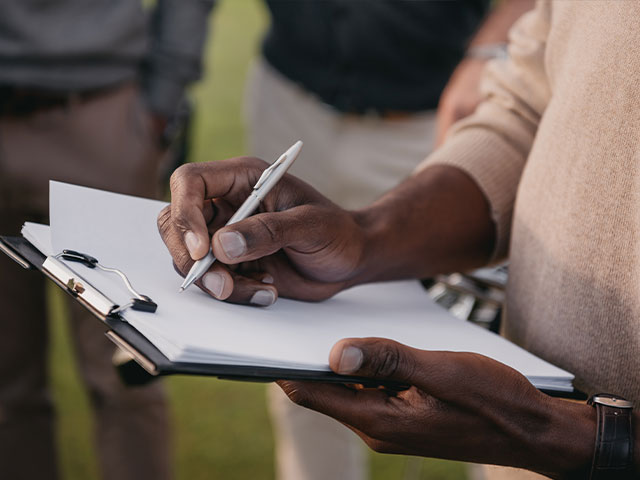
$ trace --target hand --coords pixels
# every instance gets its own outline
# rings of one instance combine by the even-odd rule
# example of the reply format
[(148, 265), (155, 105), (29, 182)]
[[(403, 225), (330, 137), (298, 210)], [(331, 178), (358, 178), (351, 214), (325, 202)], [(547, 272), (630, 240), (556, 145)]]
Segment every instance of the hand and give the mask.
[(450, 127), (457, 121), (473, 113), (481, 100), (481, 96), (479, 87), (486, 60), (473, 58), (465, 58), (454, 71), (451, 78), (442, 93), (437, 112), (436, 143), (436, 147), (442, 144)]
[(273, 303), (279, 295), (307, 300), (318, 300), (328, 298), (343, 288), (356, 273), (365, 245), (362, 232), (353, 215), (339, 208), (309, 186), (293, 176), (285, 175), (264, 200), (258, 213), (231, 226), (223, 226), (246, 199), (267, 164), (257, 158), (238, 158), (225, 161), (185, 165), (176, 170), (171, 178), (172, 203), (159, 214), (158, 224), (160, 233), (172, 256), (177, 270), (184, 276), (195, 260), (205, 257), (211, 245), (217, 261), (196, 285), (217, 299), (265, 306)]
[(383, 390), (356, 390), (333, 384), (280, 381), (280, 386), (294, 402), (337, 419), (353, 430), (374, 450), (385, 453), (405, 454), (513, 466), (532, 470), (559, 478), (589, 470), (595, 435), (595, 413), (590, 406), (549, 398), (533, 387), (524, 376), (503, 364), (477, 354), (417, 350), (389, 340), (370, 339), (343, 339), (335, 345), (330, 354), (330, 368), (337, 373), (397, 381), (412, 387), (395, 395)]

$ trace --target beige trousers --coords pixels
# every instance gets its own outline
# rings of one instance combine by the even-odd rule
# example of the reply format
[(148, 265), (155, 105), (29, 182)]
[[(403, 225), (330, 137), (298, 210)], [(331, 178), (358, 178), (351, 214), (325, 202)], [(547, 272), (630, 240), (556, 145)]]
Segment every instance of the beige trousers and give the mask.
[[(247, 112), (250, 153), (271, 162), (299, 138), (304, 142), (302, 153), (290, 171), (309, 183), (322, 193), (343, 207), (353, 209), (368, 204), (409, 175), (420, 161), (431, 151), (434, 139), (435, 115), (430, 112), (395, 120), (386, 120), (376, 116), (341, 115), (281, 76), (264, 62), (258, 62), (252, 70), (247, 89)], [(327, 417), (292, 404), (275, 384), (270, 388), (268, 398), (276, 439), (276, 454), (277, 478), (281, 480), (359, 480), (367, 478), (367, 460), (363, 444), (357, 436), (341, 424)]]
[(485, 465), (473, 465), (470, 469), (470, 480), (542, 480), (548, 478), (532, 472), (524, 470), (504, 467)]
[[(48, 210), (48, 180), (53, 179), (143, 196), (155, 196), (158, 191), (157, 173), (164, 154), (158, 150), (152, 137), (149, 119), (134, 85), (127, 85), (92, 98), (19, 118), (0, 117), (0, 235), (18, 235), (24, 220), (46, 221)], [(0, 396), (0, 477), (9, 479), (42, 480), (58, 478), (54, 435), (54, 418), (48, 381), (47, 332), (47, 314), (44, 277), (33, 272), (22, 270), (5, 256), (0, 254)], [(88, 390), (95, 418), (96, 449), (102, 478), (109, 480), (167, 479), (171, 477), (169, 430), (165, 393), (160, 382), (141, 387), (127, 388), (122, 384), (111, 362), (114, 347), (104, 336), (104, 327), (75, 301), (68, 303), (74, 349), (80, 374)]]

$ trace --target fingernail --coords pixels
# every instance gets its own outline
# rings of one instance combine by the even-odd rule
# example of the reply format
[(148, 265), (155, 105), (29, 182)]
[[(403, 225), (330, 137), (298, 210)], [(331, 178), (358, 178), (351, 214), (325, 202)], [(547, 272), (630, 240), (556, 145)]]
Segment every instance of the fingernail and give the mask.
[(275, 294), (270, 290), (259, 290), (255, 292), (250, 301), (250, 303), (261, 306), (269, 306), (275, 302)]
[(343, 349), (338, 368), (338, 373), (347, 374), (352, 373), (356, 371), (361, 367), (363, 359), (363, 352), (358, 348), (351, 346), (349, 346)]
[(238, 257), (244, 253), (246, 249), (246, 242), (244, 238), (240, 233), (233, 231), (229, 232), (225, 232), (220, 234), (219, 239), (221, 245), (226, 255), (230, 258), (234, 258)]
[(200, 239), (195, 233), (191, 231), (187, 231), (184, 236), (185, 244), (187, 248), (192, 259), (196, 260), (199, 258), (195, 255), (200, 245)]
[(223, 291), (225, 281), (223, 276), (217, 273), (210, 272), (203, 275), (203, 284), (207, 290), (209, 290), (215, 297), (220, 297)]
[(270, 274), (269, 276), (268, 274), (264, 276), (261, 281), (265, 284), (272, 284), (274, 283), (274, 279)]

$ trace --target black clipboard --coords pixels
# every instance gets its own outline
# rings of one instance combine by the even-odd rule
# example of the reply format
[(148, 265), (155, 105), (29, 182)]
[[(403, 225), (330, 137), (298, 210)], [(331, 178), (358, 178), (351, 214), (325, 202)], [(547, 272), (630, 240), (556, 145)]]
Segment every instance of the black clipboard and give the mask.
[[(108, 326), (107, 337), (128, 354), (151, 376), (159, 376), (177, 374), (212, 376), (219, 378), (245, 381), (270, 382), (281, 379), (338, 383), (361, 384), (366, 387), (379, 387), (381, 382), (374, 382), (369, 378), (345, 376), (329, 372), (254, 366), (237, 366), (233, 365), (173, 362), (161, 353), (156, 347), (131, 325), (122, 319), (119, 313), (109, 314), (107, 306), (100, 303), (96, 296), (87, 295), (93, 287), (74, 271), (75, 282), (71, 282), (57, 275), (55, 271), (47, 270), (45, 262), (51, 258), (45, 256), (27, 240), (21, 237), (0, 236), (0, 250), (11, 258), (23, 268), (37, 270), (49, 278), (64, 291), (76, 299), (98, 319)], [(390, 382), (385, 383), (385, 387), (397, 390), (407, 386)], [(77, 285), (82, 285), (83, 292), (77, 292)]]
[[(69, 295), (71, 295), (108, 327), (106, 336), (121, 349), (127, 353), (149, 376), (154, 377), (177, 374), (207, 376), (233, 380), (259, 382), (270, 382), (281, 379), (303, 381), (312, 381), (347, 384), (358, 384), (368, 388), (384, 387), (393, 390), (405, 390), (407, 385), (391, 382), (378, 382), (369, 378), (341, 375), (331, 372), (255, 366), (244, 366), (179, 362), (172, 362), (154, 345), (121, 317), (119, 313), (110, 313), (109, 301), (76, 273), (72, 271), (73, 281), (52, 269), (47, 269), (47, 262), (52, 257), (46, 257), (24, 237), (0, 236), (0, 250), (11, 258), (23, 268), (36, 270), (48, 277)], [(539, 389), (550, 396), (572, 399), (586, 399), (586, 395), (574, 388), (572, 392)], [(138, 377), (130, 383), (143, 383)], [(78, 285), (82, 287), (79, 292)]]

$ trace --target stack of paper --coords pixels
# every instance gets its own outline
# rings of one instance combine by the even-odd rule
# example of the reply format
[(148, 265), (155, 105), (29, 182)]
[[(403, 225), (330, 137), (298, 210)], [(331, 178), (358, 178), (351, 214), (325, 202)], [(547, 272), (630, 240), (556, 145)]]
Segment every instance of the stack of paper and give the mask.
[[(178, 294), (181, 279), (174, 270), (171, 259), (157, 231), (156, 218), (165, 203), (51, 182), (51, 227), (25, 224), (22, 234), (46, 255), (70, 249), (93, 255), (105, 266), (117, 268), (125, 272), (136, 289), (159, 304), (156, 314), (126, 310), (122, 316), (172, 361), (214, 364), (263, 366), (322, 371), (328, 370), (328, 354), (335, 341), (347, 337), (386, 337), (420, 349), (476, 352), (489, 356), (518, 370), (539, 388), (571, 392), (572, 375), (540, 359), (502, 338), (477, 326), (457, 319), (430, 300), (418, 282), (407, 281), (360, 286), (344, 292), (325, 302), (311, 303), (280, 299), (272, 307), (262, 308), (234, 305), (214, 300), (196, 287)], [(116, 304), (125, 304), (132, 296), (116, 276), (75, 263), (66, 264)]]

